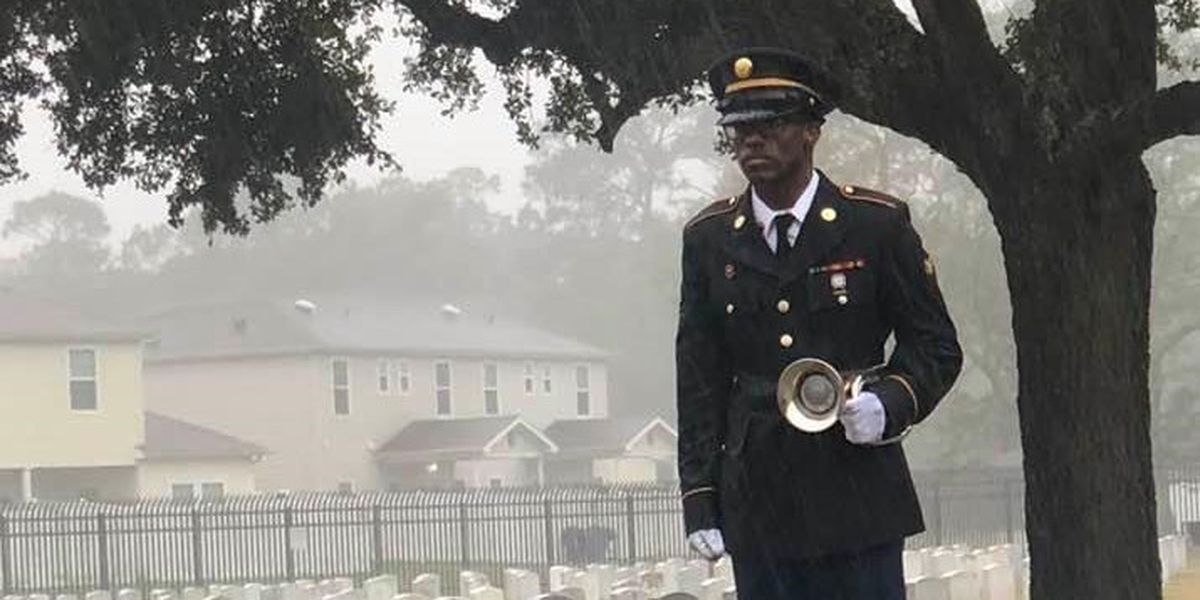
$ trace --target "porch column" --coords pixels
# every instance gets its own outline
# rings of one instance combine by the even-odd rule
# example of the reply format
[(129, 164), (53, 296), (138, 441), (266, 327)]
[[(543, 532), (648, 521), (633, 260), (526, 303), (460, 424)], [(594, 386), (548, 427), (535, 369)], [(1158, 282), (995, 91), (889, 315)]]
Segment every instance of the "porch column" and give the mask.
[(30, 502), (34, 500), (32, 478), (32, 468), (25, 468), (21, 470), (21, 498), (23, 502)]

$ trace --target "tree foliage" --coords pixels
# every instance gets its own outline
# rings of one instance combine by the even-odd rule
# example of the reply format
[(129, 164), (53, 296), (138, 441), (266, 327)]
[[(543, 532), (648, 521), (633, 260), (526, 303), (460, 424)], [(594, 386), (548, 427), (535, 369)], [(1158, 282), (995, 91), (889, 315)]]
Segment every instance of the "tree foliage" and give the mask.
[(24, 242), (26, 246), (21, 261), (24, 272), (46, 286), (79, 285), (99, 274), (110, 256), (105, 244), (110, 228), (102, 206), (93, 201), (66, 194), (54, 192), (28, 200), (14, 202), (11, 215), (1, 228), (4, 238)]
[[(166, 190), (171, 223), (178, 225), (187, 206), (201, 206), (204, 229), (245, 233), (252, 221), (267, 221), (293, 205), (318, 202), (328, 183), (342, 180), (344, 164), (355, 158), (385, 162), (391, 160), (375, 143), (380, 117), (390, 106), (377, 95), (366, 54), (381, 32), (370, 21), (381, 3), (377, 0), (324, 0), (305, 2), (242, 0), (204, 0), (183, 3), (160, 0), (13, 0), (0, 17), (0, 183), (20, 175), (13, 148), (23, 129), (18, 119), (22, 102), (38, 99), (53, 117), (60, 153), (89, 186), (100, 188), (128, 179), (147, 191)], [(233, 199), (242, 192), (252, 200), (246, 212), (238, 211)], [(300, 185), (289, 191), (284, 176), (296, 177)]]

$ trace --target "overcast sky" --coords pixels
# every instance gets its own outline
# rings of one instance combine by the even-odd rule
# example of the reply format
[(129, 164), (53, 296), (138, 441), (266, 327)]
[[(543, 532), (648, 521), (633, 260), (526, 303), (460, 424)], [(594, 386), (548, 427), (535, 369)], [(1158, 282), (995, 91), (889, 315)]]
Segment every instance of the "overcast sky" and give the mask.
[[(395, 112), (383, 121), (379, 140), (381, 147), (392, 153), (403, 167), (406, 176), (418, 180), (434, 178), (458, 167), (473, 166), (500, 177), (503, 190), (489, 201), (497, 209), (511, 211), (519, 206), (519, 184), (530, 153), (517, 143), (515, 129), (503, 111), (499, 86), (491, 86), (487, 97), (478, 111), (462, 114), (452, 119), (440, 115), (440, 106), (430, 99), (401, 92), (402, 57), (411, 52), (403, 42), (393, 40), (381, 44), (373, 54), (378, 88), (385, 97), (396, 102)], [(18, 145), (18, 155), (29, 176), (26, 180), (0, 187), (0, 224), (7, 220), (14, 202), (32, 198), (54, 189), (102, 201), (113, 229), (113, 241), (124, 239), (135, 224), (151, 225), (166, 222), (166, 205), (161, 196), (143, 193), (131, 185), (120, 185), (107, 190), (103, 197), (87, 189), (80, 177), (65, 168), (65, 162), (56, 152), (52, 125), (47, 115), (39, 109), (28, 107), (23, 119), (27, 132)], [(358, 162), (349, 170), (350, 178), (360, 184), (368, 185), (387, 175)], [(13, 244), (0, 240), (0, 258), (17, 252)]]

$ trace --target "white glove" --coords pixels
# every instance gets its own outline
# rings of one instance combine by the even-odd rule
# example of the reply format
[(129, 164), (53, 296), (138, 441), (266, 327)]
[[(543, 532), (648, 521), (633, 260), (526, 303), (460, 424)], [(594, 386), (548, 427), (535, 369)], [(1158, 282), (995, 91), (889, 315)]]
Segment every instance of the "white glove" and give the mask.
[(862, 392), (856, 396), (847, 400), (839, 417), (845, 431), (845, 436), (848, 441), (855, 444), (866, 444), (880, 441), (885, 428), (886, 414), (881, 401), (873, 392)]
[(725, 552), (725, 548), (721, 532), (717, 529), (707, 529), (693, 532), (688, 536), (688, 540), (691, 546), (706, 559), (714, 561), (720, 558)]

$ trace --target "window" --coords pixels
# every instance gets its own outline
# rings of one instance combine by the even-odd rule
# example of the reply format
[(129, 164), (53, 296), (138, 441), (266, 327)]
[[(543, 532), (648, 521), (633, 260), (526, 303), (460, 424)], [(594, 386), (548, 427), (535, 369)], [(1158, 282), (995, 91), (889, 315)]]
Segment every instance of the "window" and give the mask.
[(445, 416), (450, 415), (452, 410), (451, 401), (451, 370), (449, 362), (437, 362), (435, 366), (436, 410), (436, 414), (440, 416)]
[(200, 497), (204, 500), (221, 500), (224, 496), (224, 485), (220, 482), (207, 482), (200, 484)]
[(96, 359), (94, 350), (86, 349), (71, 349), (69, 353), (69, 375), (70, 405), (72, 410), (96, 410), (98, 405), (97, 396), (96, 371)]
[(526, 395), (532, 395), (535, 391), (535, 376), (533, 364), (527, 363), (524, 366), (524, 391)]
[(334, 413), (338, 415), (348, 415), (350, 412), (350, 391), (348, 369), (348, 361), (344, 359), (334, 359), (332, 362), (332, 373)]
[(498, 370), (495, 364), (488, 363), (484, 365), (484, 377), (483, 388), (485, 403), (485, 413), (488, 415), (496, 415), (500, 413), (498, 390)]
[(404, 394), (408, 394), (411, 388), (411, 378), (408, 362), (403, 361), (399, 363), (398, 372), (398, 384), (400, 393)]
[(377, 371), (378, 391), (380, 395), (391, 394), (394, 388), (393, 379), (393, 374), (391, 362), (385, 359), (379, 359), (377, 367)]
[(171, 485), (171, 499), (179, 501), (193, 501), (198, 498), (202, 500), (211, 501), (220, 500), (225, 496), (224, 485), (222, 482), (203, 482), (201, 483), (177, 483)]
[(577, 405), (577, 415), (582, 416), (587, 416), (591, 414), (590, 405), (590, 391), (589, 370), (586, 365), (581, 365), (576, 367)]
[(172, 484), (171, 489), (171, 497), (173, 500), (184, 501), (190, 501), (194, 500), (194, 485), (190, 484)]
[(546, 366), (543, 368), (542, 387), (542, 391), (544, 394), (548, 394), (552, 393), (552, 371), (550, 366)]

